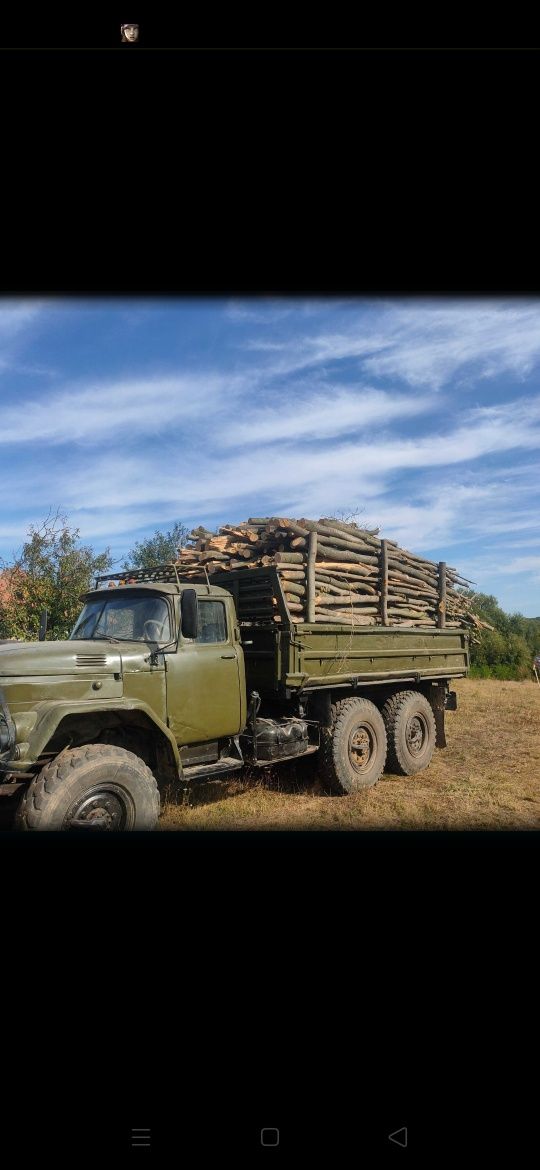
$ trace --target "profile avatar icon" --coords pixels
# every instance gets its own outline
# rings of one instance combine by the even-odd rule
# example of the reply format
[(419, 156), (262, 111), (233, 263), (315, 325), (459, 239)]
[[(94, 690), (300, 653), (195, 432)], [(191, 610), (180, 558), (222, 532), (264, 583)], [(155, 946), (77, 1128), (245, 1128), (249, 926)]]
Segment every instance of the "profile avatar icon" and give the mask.
[(121, 24), (121, 36), (122, 42), (131, 43), (136, 43), (139, 36), (139, 24)]

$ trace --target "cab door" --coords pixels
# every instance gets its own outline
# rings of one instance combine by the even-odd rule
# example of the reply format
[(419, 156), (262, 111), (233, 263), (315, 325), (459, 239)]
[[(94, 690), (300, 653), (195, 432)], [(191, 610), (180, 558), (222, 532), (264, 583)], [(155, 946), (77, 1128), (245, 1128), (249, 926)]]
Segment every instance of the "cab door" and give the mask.
[(167, 655), (167, 697), (168, 723), (179, 744), (203, 743), (237, 734), (244, 727), (244, 694), (245, 688), (243, 654), (236, 636), (235, 622), (231, 620), (230, 604), (220, 597), (198, 597), (199, 622), (197, 639), (180, 639), (177, 654)]

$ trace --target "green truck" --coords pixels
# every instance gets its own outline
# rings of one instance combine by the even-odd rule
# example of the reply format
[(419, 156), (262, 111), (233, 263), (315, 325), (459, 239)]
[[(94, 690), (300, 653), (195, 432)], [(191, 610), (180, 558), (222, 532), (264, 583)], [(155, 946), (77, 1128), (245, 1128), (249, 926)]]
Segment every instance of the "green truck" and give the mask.
[(457, 706), (450, 680), (465, 676), (470, 663), (467, 630), (298, 623), (291, 619), (278, 572), (272, 567), (212, 574), (212, 583), (180, 580), (176, 565), (131, 571), (124, 582), (110, 574), (96, 578), (69, 639), (0, 644), (0, 793), (4, 824), (26, 830), (150, 830), (157, 826), (161, 791), (188, 802), (195, 782), (312, 755), (320, 777), (331, 792), (351, 794), (376, 783), (384, 770), (411, 775), (428, 766), (436, 747), (445, 747), (444, 713)]

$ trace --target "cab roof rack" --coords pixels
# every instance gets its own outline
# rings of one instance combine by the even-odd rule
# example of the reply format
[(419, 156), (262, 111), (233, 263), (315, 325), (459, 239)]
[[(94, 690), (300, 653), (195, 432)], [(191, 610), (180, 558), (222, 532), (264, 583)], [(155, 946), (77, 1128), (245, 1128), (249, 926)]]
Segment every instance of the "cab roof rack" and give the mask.
[(96, 575), (94, 588), (97, 589), (101, 583), (112, 581), (122, 584), (149, 582), (172, 583), (180, 586), (180, 580), (176, 563), (171, 563), (147, 568), (139, 568), (113, 573)]

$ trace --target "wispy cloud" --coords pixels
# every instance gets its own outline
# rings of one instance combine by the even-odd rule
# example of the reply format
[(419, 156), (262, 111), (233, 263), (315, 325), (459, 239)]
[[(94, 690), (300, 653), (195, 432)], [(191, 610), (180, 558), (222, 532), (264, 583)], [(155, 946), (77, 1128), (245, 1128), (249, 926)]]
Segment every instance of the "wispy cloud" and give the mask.
[(360, 370), (369, 376), (398, 378), (412, 386), (426, 386), (438, 390), (458, 375), (470, 382), (471, 378), (490, 378), (506, 373), (525, 379), (540, 360), (540, 303), (519, 301), (505, 303), (473, 301), (462, 304), (413, 301), (406, 305), (385, 304), (371, 309), (368, 317), (360, 305), (356, 310), (353, 303), (343, 314), (339, 314), (341, 329), (324, 325), (321, 329), (292, 338), (253, 337), (246, 344), (250, 350), (273, 355), (272, 368), (278, 374), (354, 359), (358, 360)]
[(119, 380), (57, 391), (46, 400), (27, 400), (22, 410), (20, 403), (3, 411), (0, 444), (7, 445), (44, 441), (55, 444), (75, 441), (97, 443), (103, 440), (116, 441), (120, 433), (130, 438), (155, 435), (194, 419), (205, 420), (221, 410), (230, 410), (234, 398), (245, 386), (244, 380), (233, 375), (221, 376), (215, 373), (186, 376)]
[(540, 555), (533, 556), (513, 558), (505, 564), (505, 571), (512, 574), (532, 571), (537, 570), (540, 576)]
[(395, 395), (360, 385), (354, 388), (326, 385), (318, 388), (316, 393), (302, 393), (296, 385), (289, 401), (280, 401), (278, 405), (248, 409), (233, 430), (224, 436), (224, 445), (231, 446), (248, 443), (282, 443), (293, 438), (299, 441), (306, 439), (326, 440), (353, 430), (375, 426), (386, 426), (400, 418), (411, 417), (433, 410), (433, 400), (428, 397), (410, 397)]

